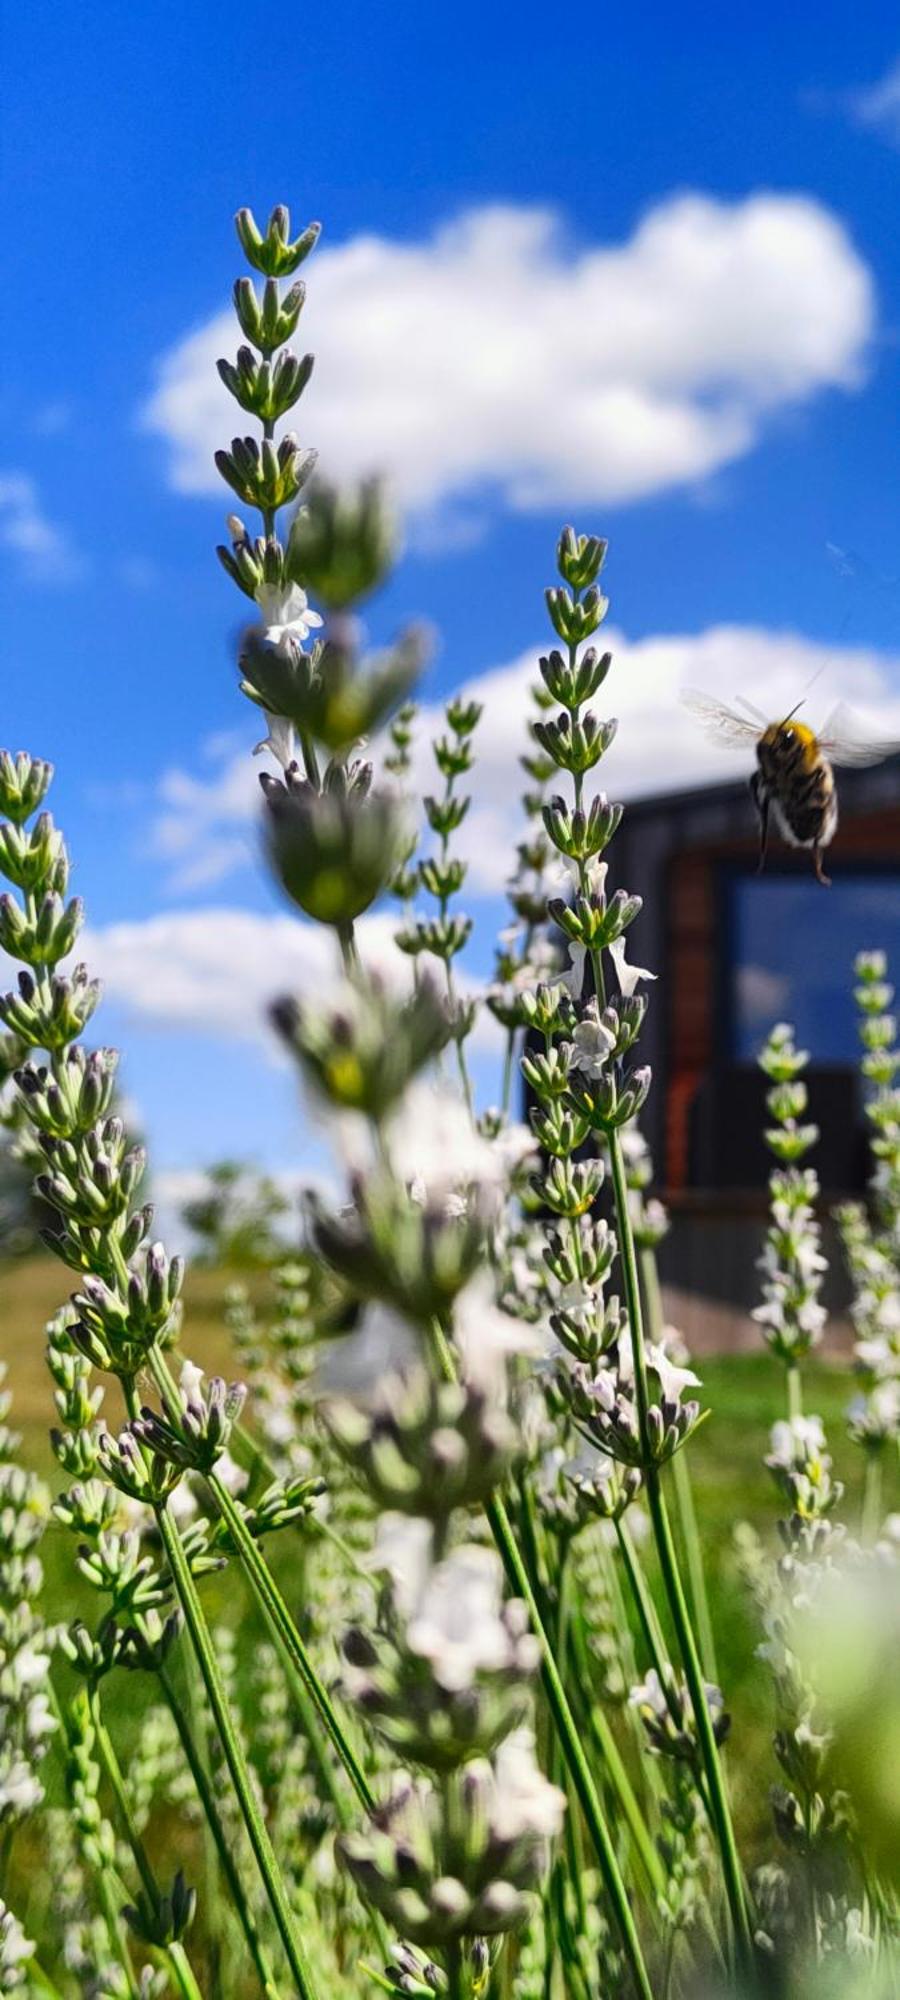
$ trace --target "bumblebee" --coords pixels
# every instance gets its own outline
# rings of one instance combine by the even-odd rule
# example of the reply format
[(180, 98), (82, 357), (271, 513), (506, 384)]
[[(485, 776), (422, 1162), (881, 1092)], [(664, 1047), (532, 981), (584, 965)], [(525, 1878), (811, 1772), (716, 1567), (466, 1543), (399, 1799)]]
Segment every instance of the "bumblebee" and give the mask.
[(709, 736), (727, 748), (754, 744), (757, 767), (750, 778), (750, 787), (760, 824), (759, 871), (765, 865), (771, 821), (787, 844), (812, 851), (816, 880), (828, 887), (830, 879), (822, 868), (822, 852), (833, 840), (838, 824), (838, 805), (834, 766), (867, 767), (882, 761), (898, 749), (898, 744), (865, 742), (855, 734), (852, 714), (842, 705), (834, 710), (818, 736), (809, 726), (796, 720), (797, 708), (781, 721), (771, 722), (742, 697), (734, 709), (699, 690), (684, 690), (681, 701), (699, 718)]

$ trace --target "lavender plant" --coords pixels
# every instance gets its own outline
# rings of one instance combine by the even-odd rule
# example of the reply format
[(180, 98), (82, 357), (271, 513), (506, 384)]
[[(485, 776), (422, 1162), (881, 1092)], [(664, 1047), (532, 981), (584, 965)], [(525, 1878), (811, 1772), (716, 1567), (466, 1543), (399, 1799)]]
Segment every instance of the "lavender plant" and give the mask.
[[(788, 1415), (773, 1426), (766, 1464), (785, 1510), (778, 1524), (782, 1550), (773, 1569), (745, 1535), (745, 1562), (767, 1632), (759, 1653), (772, 1673), (777, 1723), (773, 1743), (781, 1780), (772, 1790), (773, 1819), (786, 1859), (763, 1870), (757, 1883), (761, 1947), (799, 1983), (812, 1967), (827, 1966), (832, 1955), (844, 1969), (856, 1950), (873, 1960), (879, 1945), (878, 1890), (868, 1875), (863, 1842), (836, 1762), (833, 1719), (822, 1693), (821, 1662), (832, 1642), (820, 1614), (867, 1564), (867, 1557), (848, 1538), (837, 1517), (844, 1488), (835, 1477), (821, 1417), (804, 1413), (799, 1364), (822, 1337), (827, 1316), (819, 1295), (826, 1266), (816, 1212), (819, 1188), (814, 1168), (804, 1162), (819, 1136), (816, 1127), (801, 1123), (808, 1105), (801, 1073), (809, 1058), (797, 1050), (789, 1024), (774, 1027), (759, 1059), (772, 1084), (766, 1102), (774, 1122), (765, 1137), (778, 1163), (770, 1179), (771, 1221), (761, 1262), (765, 1299), (754, 1315), (787, 1371)], [(848, 1208), (841, 1217), (852, 1270), (862, 1270), (868, 1227), (860, 1209)], [(859, 967), (864, 1020), (869, 993), (883, 977), (883, 963), (865, 958)], [(871, 1035), (871, 1051), (888, 1047), (891, 1023), (882, 1028)], [(809, 1623), (818, 1626), (819, 1661), (809, 1645)], [(880, 987), (868, 1004), (873, 1016), (885, 999)], [(883, 1081), (891, 1066), (875, 1061)]]
[(819, 1137), (816, 1126), (801, 1122), (807, 1110), (808, 1094), (802, 1073), (810, 1058), (796, 1048), (792, 1030), (786, 1023), (773, 1028), (758, 1060), (771, 1085), (766, 1101), (773, 1123), (765, 1132), (766, 1144), (777, 1160), (769, 1182), (771, 1221), (760, 1266), (763, 1276), (764, 1302), (753, 1311), (770, 1349), (785, 1364), (790, 1417), (799, 1417), (802, 1409), (800, 1369), (803, 1358), (818, 1345), (827, 1316), (819, 1297), (825, 1266), (816, 1211), (820, 1188), (814, 1168), (802, 1164)]
[[(292, 351), (317, 224), (292, 239), (287, 210), (275, 208), (264, 230), (242, 209), (237, 234), (253, 272), (234, 288), (242, 342), (221, 380), (257, 429), (216, 454), (220, 473), (257, 525), (231, 514), (220, 561), (246, 603), (239, 684), (264, 719), (261, 811), (270, 869), (298, 921), (330, 933), (333, 979), (275, 1004), (271, 1022), (335, 1148), (344, 1196), (309, 1198), (303, 1242), (276, 1269), (230, 1291), (223, 1309), (242, 1380), (208, 1379), (183, 1346), (181, 1262), (153, 1238), (142, 1154), (116, 1108), (117, 1052), (85, 1045), (100, 988), (73, 955), (83, 922), (64, 840), (44, 807), (53, 772), (30, 755), (0, 756), (0, 944), (21, 969), (0, 1007), (17, 1147), (35, 1165), (49, 1248), (73, 1274), (71, 1298), (46, 1329), (56, 1471), (52, 1521), (73, 1594), (46, 1622), (38, 1551), (51, 1503), (0, 1420), (0, 1897), (0, 1990), (120, 1998), (388, 1993), (464, 2000), (763, 1992), (802, 1993), (810, 1964), (838, 1977), (851, 1951), (888, 1976), (896, 1918), (882, 1803), (871, 1843), (801, 1624), (844, 1570), (883, 1580), (894, 1561), (871, 1493), (863, 1548), (838, 1526), (840, 1496), (819, 1418), (802, 1415), (798, 1368), (822, 1331), (821, 1258), (802, 1069), (789, 1029), (775, 1030), (764, 1054), (776, 1158), (759, 1324), (788, 1371), (788, 1407), (766, 1461), (783, 1503), (779, 1561), (751, 1556), (777, 1705), (775, 1829), (785, 1858), (746, 1883), (721, 1752), (729, 1728), (686, 1450), (703, 1419), (690, 1360), (664, 1321), (656, 1252), (667, 1225), (637, 1121), (652, 1081), (638, 1054), (650, 972), (631, 961), (628, 934), (641, 903), (613, 878), (621, 810), (595, 784), (617, 726), (594, 706), (613, 664), (601, 650), (603, 541), (564, 530), (525, 753), (525, 827), (509, 892), (516, 930), (503, 938), (488, 1003), (507, 1034), (501, 1112), (477, 1116), (464, 1045), (475, 1011), (460, 969), (472, 924), (455, 906), (467, 873), (453, 842), (466, 817), (479, 704), (452, 698), (433, 752), (442, 789), (424, 802), (432, 848), (418, 859), (410, 750), (424, 640), (415, 627), (374, 658), (366, 652), (360, 612), (389, 569), (397, 536), (379, 483), (334, 489), (285, 423), (314, 365)], [(876, 1391), (895, 1383), (899, 1163), (890, 992), (878, 957), (857, 967), (877, 1154), (876, 1218), (844, 1214), (868, 1404), (852, 1420), (875, 1464)], [(367, 963), (365, 914), (388, 891), (401, 901), (405, 977)], [(37, 1842), (59, 1888), (54, 1911), (31, 1896), (18, 1855)], [(137, 1729), (121, 1729), (121, 1688), (150, 1691)], [(529, 1130), (511, 1115), (516, 1052), (529, 1098)]]
[(866, 1453), (863, 1535), (868, 1542), (875, 1541), (881, 1525), (884, 1467), (900, 1439), (900, 1119), (895, 1080), (900, 1058), (896, 1045), (896, 1020), (891, 1011), (894, 990), (887, 980), (887, 962), (883, 952), (860, 953), (855, 964), (862, 1072), (875, 1166), (871, 1179), (869, 1212), (859, 1203), (846, 1204), (837, 1215), (854, 1295), (851, 1310), (855, 1333), (854, 1364), (861, 1385), (848, 1414), (850, 1434)]

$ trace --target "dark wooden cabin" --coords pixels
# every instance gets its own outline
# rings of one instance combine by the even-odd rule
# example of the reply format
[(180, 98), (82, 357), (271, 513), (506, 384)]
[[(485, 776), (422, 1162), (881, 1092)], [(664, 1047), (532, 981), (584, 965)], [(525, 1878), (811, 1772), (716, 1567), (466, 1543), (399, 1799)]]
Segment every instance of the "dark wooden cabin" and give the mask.
[[(742, 782), (646, 798), (629, 805), (614, 846), (614, 882), (642, 895), (644, 906), (632, 930), (629, 957), (658, 971), (640, 1047), (655, 1076), (643, 1122), (674, 1225), (661, 1254), (673, 1312), (698, 1344), (755, 1338), (745, 1316), (759, 1294), (755, 1265), (763, 1229), (769, 1160), (762, 1142), (765, 1085), (753, 1057), (776, 1020), (790, 1020), (811, 1057), (808, 1075), (812, 1115), (821, 1131), (816, 1157), (826, 1210), (839, 1198), (862, 1190), (868, 1167), (858, 1070), (852, 963), (858, 949), (885, 948), (900, 988), (900, 757), (871, 770), (839, 772), (840, 825), (826, 859), (831, 889), (815, 882), (810, 856), (772, 843), (764, 874), (757, 874), (757, 828), (748, 787)], [(838, 1311), (846, 1295), (836, 1271), (831, 1300)]]

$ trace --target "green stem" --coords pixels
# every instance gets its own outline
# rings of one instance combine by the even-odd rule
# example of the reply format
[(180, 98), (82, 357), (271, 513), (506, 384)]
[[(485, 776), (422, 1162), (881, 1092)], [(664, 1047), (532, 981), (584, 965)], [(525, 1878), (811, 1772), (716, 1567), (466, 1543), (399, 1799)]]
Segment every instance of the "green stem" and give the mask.
[(514, 1028), (509, 1028), (507, 1034), (503, 1070), (501, 1101), (501, 1107), (504, 1118), (508, 1117), (511, 1097), (516, 1037), (516, 1032)]
[[(89, 1872), (95, 1882), (110, 1951), (123, 1971), (128, 1989), (129, 2000), (141, 2000), (134, 1972), (128, 1935), (114, 1883), (115, 1870), (104, 1857), (106, 1850), (105, 1842), (101, 1842), (92, 1858)], [(72, 1740), (65, 1713), (52, 1681), (47, 1681), (48, 1698), (69, 1756), (71, 1755)], [(84, 1865), (88, 1866), (83, 1837), (79, 1842)], [(72, 1800), (71, 1789), (67, 1786), (71, 1806)]]
[[(577, 1802), (570, 1777), (563, 1764), (566, 1791), (570, 1805), (565, 1815), (564, 1834), (567, 1867), (574, 1894), (581, 1936), (587, 1935), (588, 1917), (583, 1880), (583, 1858), (580, 1852), (580, 1828)], [(561, 1675), (565, 1679), (572, 1611), (571, 1549), (562, 1544), (557, 1580), (556, 1654)]]
[(661, 2000), (669, 2000), (674, 1963), (675, 1949), (677, 1937), (676, 1927), (671, 1925), (666, 1946), (663, 1976), (662, 1993)]
[(444, 1965), (446, 1980), (446, 1990), (447, 2000), (465, 2000), (465, 1984), (463, 1974), (462, 1946), (458, 1937), (449, 1939), (444, 1952)]
[(630, 1590), (649, 1657), (666, 1698), (673, 1721), (680, 1727), (682, 1720), (674, 1690), (676, 1678), (654, 1602), (636, 1549), (624, 1517), (616, 1523), (615, 1531)]
[[(374, 1810), (373, 1795), (326, 1690), (320, 1680), (281, 1593), (239, 1508), (214, 1470), (206, 1478), (218, 1512), (228, 1527), (239, 1559), (281, 1650), (285, 1653), (299, 1676), (352, 1783), (360, 1801), (367, 1812)], [(177, 1419), (178, 1397), (163, 1356), (157, 1347), (149, 1354), (149, 1364), (165, 1409)]]
[[(743, 1885), (722, 1771), (709, 1714), (693, 1629), (683, 1591), (656, 1468), (652, 1463), (648, 1427), (649, 1398), (639, 1281), (620, 1135), (616, 1128), (607, 1133), (622, 1274), (632, 1344), (636, 1406), (648, 1496), (659, 1547), (660, 1561), (694, 1711), (701, 1754), (705, 1765), (726, 1890), (741, 1963), (750, 1964), (751, 1942)], [(605, 1004), (606, 992), (601, 949), (594, 947), (589, 954), (595, 992), (601, 1009)], [(580, 807), (583, 793), (583, 775), (574, 773), (575, 806)], [(579, 878), (582, 894), (588, 894), (587, 866), (579, 861)], [(574, 667), (579, 649), (570, 643), (570, 664)]]
[(5, 1895), (11, 1856), (17, 1828), (17, 1824), (14, 1820), (9, 1823), (0, 1836), (0, 1894)]
[(706, 1580), (687, 1454), (683, 1449), (676, 1452), (672, 1461), (672, 1476), (683, 1549), (685, 1555), (692, 1610), (697, 1629), (698, 1642), (705, 1675), (711, 1683), (719, 1681), (713, 1626), (706, 1585)]
[[(592, 1673), (584, 1620), (579, 1607), (572, 1607), (567, 1620), (567, 1637), (572, 1649), (576, 1675), (576, 1708), (587, 1720), (603, 1759), (604, 1774), (616, 1796), (616, 1802), (628, 1825), (651, 1888), (658, 1894), (664, 1886), (662, 1868), (643, 1815), (633, 1790), (613, 1732), (601, 1704), (591, 1698)], [(520, 1480), (521, 1516), (525, 1554), (543, 1627), (548, 1628), (549, 1616), (541, 1576), (537, 1542), (538, 1531), (531, 1488), (523, 1476)], [(559, 1664), (563, 1665), (562, 1656), (557, 1653)]]
[(703, 1761), (738, 1956), (745, 1968), (752, 1963), (752, 1944), (744, 1888), (722, 1768), (709, 1711), (699, 1654), (681, 1579), (658, 1469), (651, 1456), (647, 1423), (649, 1403), (639, 1281), (619, 1130), (613, 1130), (608, 1137), (625, 1301), (631, 1332), (637, 1412), (643, 1449), (645, 1485), (662, 1575), (695, 1718), (699, 1749)]
[(802, 1389), (800, 1369), (796, 1362), (791, 1362), (787, 1368), (787, 1381), (789, 1416), (792, 1422), (802, 1417)]
[[(714, 1634), (687, 1455), (682, 1449), (675, 1454), (672, 1463), (673, 1482), (683, 1549), (685, 1554), (692, 1609), (697, 1629), (699, 1646), (705, 1674), (710, 1681), (718, 1682)], [(659, 1342), (663, 1331), (663, 1315), (658, 1266), (655, 1250), (647, 1245), (640, 1252), (641, 1277), (651, 1338)]]
[(649, 1887), (654, 1895), (660, 1895), (666, 1886), (663, 1869), (619, 1750), (616, 1739), (601, 1701), (593, 1698), (591, 1692), (591, 1662), (583, 1621), (576, 1615), (571, 1623), (571, 1638), (578, 1688), (583, 1694), (582, 1706), (625, 1820)]
[[(454, 1040), (458, 1069), (465, 1099), (470, 1114), (474, 1119), (474, 1103), (471, 1083), (461, 1035), (454, 1035)], [(444, 959), (445, 977), (448, 1000), (452, 1014), (457, 1015), (457, 994), (451, 958), (447, 955)], [(440, 837), (439, 859), (442, 866), (446, 866), (449, 857), (450, 835), (444, 831)], [(455, 792), (455, 775), (451, 772), (446, 775), (443, 804), (448, 806)], [(446, 919), (450, 897), (445, 891), (438, 896), (440, 920)]]
[[(88, 1691), (92, 1721), (97, 1735), (97, 1748), (111, 1788), (147, 1901), (154, 1917), (158, 1917), (162, 1899), (158, 1883), (136, 1824), (122, 1771), (100, 1704), (100, 1693), (95, 1681)], [(169, 1966), (179, 1992), (185, 2000), (204, 2000), (192, 1970), (191, 1964), (183, 1945), (176, 1939), (171, 1943), (159, 1947)]]
[(45, 1996), (45, 2000), (64, 2000), (58, 1988), (36, 1959), (32, 1958), (28, 1961), (25, 1969), (28, 1981), (28, 1990), (37, 1995)]
[[(474, 1120), (474, 1101), (470, 1076), (464, 1049), (464, 1038), (460, 1033), (453, 1036), (456, 1052), (458, 1069), (467, 1107)], [(445, 959), (445, 969), (448, 1000), (454, 1016), (457, 1012), (458, 998), (451, 960)]]
[(338, 1715), (315, 1669), (282, 1595), (239, 1509), (225, 1486), (213, 1471), (206, 1479), (217, 1508), (227, 1525), (242, 1565), (279, 1642), (316, 1710), (365, 1810), (374, 1811), (374, 1798)]
[(640, 1943), (614, 1849), (595, 1786), (524, 1562), (515, 1540), (503, 1501), (495, 1496), (486, 1502), (486, 1513), (510, 1583), (526, 1603), (541, 1650), (543, 1680), (560, 1745), (577, 1794), (627, 1958), (631, 1965), (636, 1987), (643, 2000), (652, 2000), (652, 1993)]
[(320, 790), (320, 775), (315, 748), (312, 740), (305, 731), (298, 730), (298, 737), (306, 775), (309, 782), (316, 790)]
[[(227, 1953), (221, 1874), (210, 1816), (204, 1810), (202, 1834), (206, 1928), (209, 1935), (209, 1974), (213, 1985), (217, 1980), (222, 1986), (223, 2000), (231, 2000), (232, 1985), (225, 1975), (231, 1970), (229, 1953), (227, 1966), (223, 1965), (223, 1952)], [(206, 1779), (209, 1754), (208, 1712), (196, 1660), (188, 1648), (185, 1654), (187, 1694), (187, 1715), (178, 1708), (186, 1728), (189, 1714), (191, 1738), (190, 1752), (181, 1740), (192, 1773), (196, 1762), (200, 1766), (202, 1777)], [(179, 1726), (173, 1705), (176, 1699), (171, 1681), (166, 1690), (165, 1669), (161, 1664), (157, 1675), (169, 1699), (169, 1705), (177, 1730)]]
[[(541, 1650), (543, 1683), (562, 1751), (576, 1791), (621, 1938), (641, 2000), (652, 2000), (652, 1993), (636, 1927), (602, 1807), (558, 1669), (531, 1580), (514, 1535), (504, 1503), (496, 1493), (484, 1501), (485, 1513), (511, 1586), (527, 1605), (531, 1622)], [(435, 1319), (431, 1327), (433, 1351), (440, 1371), (446, 1381), (458, 1380), (454, 1358), (442, 1327)]]
[(709, 1796), (712, 1819), (719, 1842), (724, 1880), (734, 1929), (737, 1954), (745, 1967), (752, 1966), (752, 1943), (742, 1874), (719, 1755), (707, 1700), (701, 1664), (681, 1580), (658, 1468), (654, 1466), (647, 1469), (645, 1484), (663, 1578), (692, 1705)]
[(358, 949), (356, 943), (353, 922), (337, 925), (337, 933), (342, 955), (345, 970), (350, 977), (360, 974), (360, 961)]
[(186, 1715), (167, 1670), (163, 1666), (158, 1674), (194, 1783), (226, 1882), (266, 2000), (281, 2000), (269, 1957), (259, 1933), (233, 1853), (219, 1813), (211, 1783)]
[(127, 1931), (108, 1868), (101, 1865), (97, 1877), (97, 1886), (110, 1948), (117, 1956), (125, 1975), (130, 2000), (140, 2000), (140, 1994), (133, 1967)]
[(877, 1541), (882, 1522), (883, 1508), (883, 1474), (882, 1453), (879, 1448), (869, 1449), (866, 1456), (860, 1533), (862, 1543), (866, 1546), (871, 1546)]
[(212, 1641), (193, 1578), (177, 1532), (164, 1506), (155, 1510), (160, 1533), (234, 1787), (259, 1871), (301, 2000), (314, 2000), (313, 1986), (300, 1941), (296, 1933), (287, 1889), (256, 1799), (250, 1772), (231, 1714)]

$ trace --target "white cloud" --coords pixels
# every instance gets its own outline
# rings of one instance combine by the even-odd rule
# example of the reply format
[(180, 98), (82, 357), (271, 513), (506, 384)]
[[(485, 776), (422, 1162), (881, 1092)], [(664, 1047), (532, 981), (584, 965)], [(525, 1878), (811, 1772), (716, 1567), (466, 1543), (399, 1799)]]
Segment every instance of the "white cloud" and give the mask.
[(18, 557), (27, 575), (41, 584), (68, 583), (82, 573), (82, 564), (65, 532), (47, 517), (40, 500), (36, 483), (29, 475), (14, 470), (1, 470), (0, 475), (0, 544)]
[[(338, 994), (343, 978), (339, 949), (331, 931), (288, 914), (210, 907), (181, 911), (165, 911), (146, 919), (118, 922), (86, 931), (78, 944), (78, 954), (102, 980), (106, 996), (123, 1007), (133, 1022), (170, 1031), (184, 1031), (262, 1046), (273, 1059), (281, 1059), (280, 1045), (268, 1021), (268, 1004), (283, 994)], [(362, 918), (355, 927), (362, 962), (379, 970), (397, 990), (409, 987), (413, 963), (393, 942), (399, 916), (396, 906)], [(481, 1054), (495, 1052), (502, 1038), (491, 1016), (483, 1009), (473, 1034), (474, 1045)], [(481, 987), (464, 971), (457, 978), (461, 992), (475, 996)]]
[[(277, 1044), (266, 1023), (266, 1006), (279, 994), (314, 989), (318, 993), (341, 979), (338, 949), (330, 932), (284, 913), (263, 914), (240, 909), (212, 908), (164, 912), (144, 920), (116, 922), (87, 932), (77, 949), (102, 979), (106, 993), (143, 1023), (265, 1043), (273, 1052)], [(393, 943), (394, 918), (389, 914), (363, 919), (356, 929), (364, 961), (405, 978), (409, 962)]]
[[(153, 1236), (164, 1242), (169, 1253), (192, 1255), (198, 1250), (198, 1240), (183, 1219), (184, 1207), (209, 1193), (209, 1175), (202, 1166), (168, 1169), (151, 1174), (150, 1193), (154, 1206)], [(313, 1187), (323, 1198), (340, 1199), (340, 1184), (333, 1174), (323, 1171), (323, 1162), (317, 1155), (312, 1155), (309, 1168), (274, 1168), (266, 1163), (257, 1170), (253, 1162), (247, 1165), (240, 1192), (251, 1195), (258, 1174), (266, 1174), (291, 1206), (275, 1225), (275, 1233), (289, 1246), (296, 1243), (303, 1196)]]
[[(750, 774), (752, 754), (724, 750), (709, 741), (678, 699), (684, 686), (698, 686), (728, 702), (747, 692), (766, 714), (783, 714), (810, 688), (806, 712), (820, 726), (835, 701), (845, 701), (861, 711), (861, 731), (877, 739), (900, 739), (900, 658), (867, 648), (823, 646), (798, 634), (745, 626), (720, 626), (695, 634), (659, 635), (632, 642), (611, 629), (602, 640), (613, 653), (613, 667), (597, 701), (601, 712), (619, 717), (619, 732), (598, 773), (598, 784), (621, 800)], [(471, 864), (467, 892), (484, 894), (502, 890), (510, 872), (520, 827), (518, 802), (525, 782), (518, 760), (525, 747), (525, 723), (533, 712), (528, 689), (538, 673), (536, 649), (467, 682), (465, 692), (485, 704), (475, 741), (477, 761), (472, 777), (474, 803), (455, 843)], [(252, 761), (244, 751), (232, 756), (226, 742), (219, 768), (208, 778), (177, 770), (166, 772), (159, 789), (162, 808), (151, 831), (151, 843), (175, 868), (176, 886), (207, 884), (224, 878), (257, 850), (258, 779)], [(425, 708), (416, 723), (415, 791), (433, 787), (430, 739), (440, 726), (440, 707)]]
[(880, 79), (870, 85), (845, 93), (843, 101), (856, 123), (874, 132), (892, 146), (900, 148), (900, 58), (897, 58)]
[[(456, 538), (469, 532), (464, 499), (482, 516), (487, 494), (523, 511), (632, 500), (704, 479), (752, 449), (769, 417), (830, 387), (852, 388), (860, 381), (876, 313), (872, 280), (839, 221), (812, 198), (764, 192), (732, 204), (689, 192), (658, 203), (622, 244), (575, 247), (552, 210), (498, 205), (474, 209), (418, 244), (365, 235), (319, 252), (311, 266), (302, 337), (319, 359), (299, 416), (302, 436), (317, 445), (324, 469), (340, 477), (381, 468), (392, 476), (401, 502), (426, 524), (449, 502)], [(157, 388), (141, 414), (145, 426), (168, 441), (172, 482), (184, 492), (223, 492), (212, 455), (244, 422), (216, 376), (216, 358), (233, 354), (238, 336), (230, 311), (190, 332), (160, 363)]]
[[(613, 667), (595, 703), (600, 713), (618, 717), (618, 733), (596, 775), (596, 787), (621, 800), (750, 775), (753, 751), (727, 750), (709, 740), (678, 698), (685, 687), (698, 687), (729, 703), (746, 693), (766, 715), (785, 714), (815, 678), (804, 712), (819, 726), (839, 699), (860, 711), (862, 737), (900, 739), (900, 655), (886, 656), (872, 649), (824, 647), (795, 633), (724, 625), (697, 634), (649, 637), (632, 643), (611, 630), (602, 642), (613, 654)], [(473, 884), (485, 890), (501, 888), (509, 872), (518, 826), (517, 806), (524, 782), (518, 763), (526, 718), (534, 712), (527, 693), (537, 674), (537, 653), (527, 653), (512, 663), (487, 673), (464, 690), (485, 704), (475, 743), (478, 761), (473, 776), (474, 805), (461, 830), (459, 846), (469, 860)], [(437, 714), (426, 716), (423, 735), (435, 726)]]
[(739, 1009), (746, 1023), (753, 1028), (785, 1014), (789, 1000), (791, 983), (789, 975), (778, 973), (762, 965), (750, 963), (738, 967), (735, 979)]

